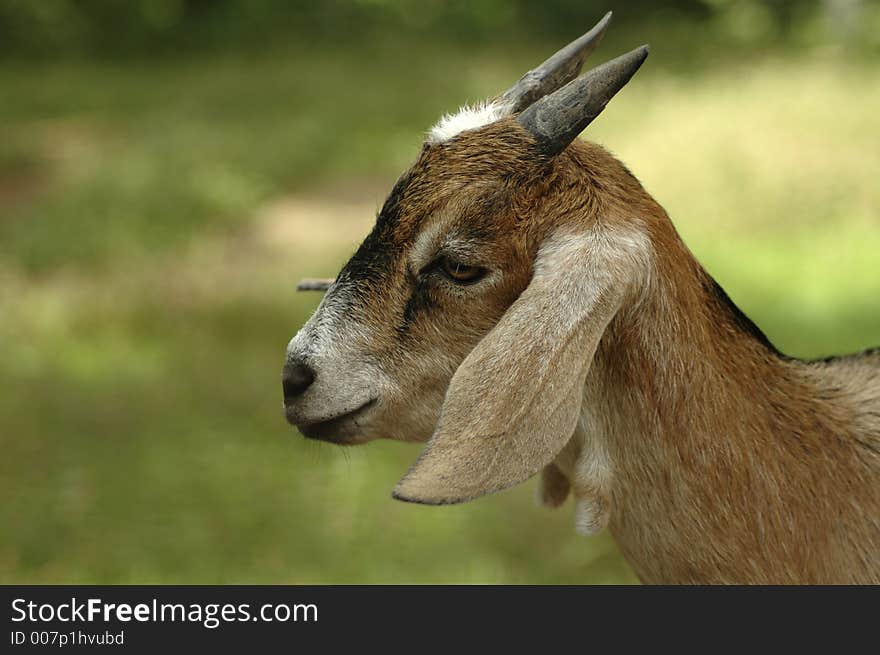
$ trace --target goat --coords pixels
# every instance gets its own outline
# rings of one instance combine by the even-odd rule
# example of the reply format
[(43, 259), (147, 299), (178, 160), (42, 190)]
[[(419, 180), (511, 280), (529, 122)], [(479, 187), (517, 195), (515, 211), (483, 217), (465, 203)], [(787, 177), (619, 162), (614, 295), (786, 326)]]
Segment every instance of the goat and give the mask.
[(553, 508), (574, 495), (576, 531), (589, 536), (608, 527), (633, 570), (646, 583), (880, 583), (880, 354), (879, 350), (810, 363), (784, 356), (736, 306), (685, 246), (666, 213), (623, 165), (601, 147), (575, 139), (640, 67), (648, 53), (646, 45), (579, 76), (582, 64), (606, 31), (610, 13), (591, 31), (567, 46), (495, 99), (444, 118), (430, 131), (416, 162), (396, 183), (367, 237), (333, 282), (309, 281), (305, 286), (327, 290), (317, 310), (288, 345), (283, 374), (285, 417), (307, 437), (346, 445), (382, 438), (428, 443), (392, 493), (396, 499), (423, 504), (460, 503), (516, 485), (540, 472), (539, 498)]

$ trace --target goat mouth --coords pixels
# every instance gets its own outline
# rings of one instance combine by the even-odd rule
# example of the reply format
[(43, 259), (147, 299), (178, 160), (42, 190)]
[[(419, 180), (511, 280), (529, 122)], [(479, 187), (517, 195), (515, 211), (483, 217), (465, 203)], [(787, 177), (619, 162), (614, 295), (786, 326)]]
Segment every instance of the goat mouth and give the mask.
[(361, 428), (357, 424), (357, 419), (365, 412), (376, 404), (377, 399), (373, 398), (353, 410), (328, 419), (318, 421), (293, 423), (306, 438), (344, 445), (358, 443), (357, 436)]

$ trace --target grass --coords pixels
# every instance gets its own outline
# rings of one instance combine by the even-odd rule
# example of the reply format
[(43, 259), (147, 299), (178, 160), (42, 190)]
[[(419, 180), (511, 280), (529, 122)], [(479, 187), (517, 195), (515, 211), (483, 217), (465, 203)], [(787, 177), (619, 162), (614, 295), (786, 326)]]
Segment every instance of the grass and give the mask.
[[(349, 451), (307, 443), (285, 426), (280, 410), (279, 371), (285, 344), (315, 306), (318, 297), (293, 294), (292, 283), (300, 276), (332, 276), (365, 232), (383, 192), (415, 153), (424, 130), (441, 112), (505, 87), (545, 50), (457, 52), (384, 43), (366, 52), (284, 52), (271, 55), (114, 64), (67, 63), (0, 66), (0, 84), (9, 100), (0, 105), (0, 336), (0, 403), (1, 583), (342, 583), (413, 582), (562, 583), (635, 581), (607, 534), (588, 540), (573, 535), (571, 507), (548, 513), (532, 503), (533, 483), (461, 507), (427, 508), (392, 502), (389, 490), (418, 452), (413, 447), (384, 442)], [(586, 135), (612, 148), (667, 208), (691, 248), (734, 298), (783, 350), (802, 357), (849, 351), (880, 343), (880, 185), (880, 61), (820, 53), (762, 57), (703, 68), (647, 67)]]

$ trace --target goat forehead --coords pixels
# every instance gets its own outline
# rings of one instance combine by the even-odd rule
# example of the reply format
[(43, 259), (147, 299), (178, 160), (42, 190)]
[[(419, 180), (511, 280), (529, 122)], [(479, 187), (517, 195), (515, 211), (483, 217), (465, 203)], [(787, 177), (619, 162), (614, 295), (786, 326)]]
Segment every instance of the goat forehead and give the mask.
[[(509, 179), (509, 156), (502, 153), (520, 145), (516, 138), (512, 145), (489, 134), (480, 139), (471, 133), (466, 139), (442, 146), (426, 146), (413, 166), (399, 178), (383, 205), (373, 228), (337, 277), (336, 294), (339, 302), (349, 305), (377, 292), (376, 288), (392, 283), (392, 276), (402, 271), (407, 254), (415, 251), (415, 259), (421, 261), (450, 226), (455, 225), (459, 236), (475, 242), (487, 242), (496, 238), (502, 226), (496, 224), (507, 195), (504, 179)], [(494, 153), (501, 152), (496, 163)]]
[(504, 211), (504, 192), (496, 187), (475, 185), (468, 189), (463, 188), (453, 197), (434, 198), (431, 202), (410, 203), (404, 210), (398, 202), (387, 203), (373, 229), (338, 276), (338, 280), (356, 285), (369, 282), (387, 281), (388, 274), (402, 272), (407, 265), (422, 266), (433, 256), (435, 250), (452, 240), (459, 243), (464, 242), (488, 246), (512, 228)]
[(465, 105), (456, 112), (451, 114), (445, 114), (428, 132), (428, 143), (436, 144), (446, 142), (464, 132), (475, 130), (493, 123), (510, 114), (510, 107), (502, 102), (494, 101), (487, 101), (473, 105)]
[(412, 212), (404, 212), (405, 195), (413, 184), (415, 173), (410, 170), (397, 181), (379, 213), (374, 227), (339, 273), (335, 290), (348, 290), (370, 283), (383, 281), (392, 269), (395, 259), (400, 255), (406, 240), (408, 224), (413, 223)]

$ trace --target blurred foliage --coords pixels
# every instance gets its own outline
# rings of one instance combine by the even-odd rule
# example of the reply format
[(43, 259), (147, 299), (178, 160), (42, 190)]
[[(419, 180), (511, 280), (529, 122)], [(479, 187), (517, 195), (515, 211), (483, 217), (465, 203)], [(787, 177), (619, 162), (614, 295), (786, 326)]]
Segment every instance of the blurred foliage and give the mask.
[[(616, 3), (605, 0), (558, 0), (549, 3), (530, 0), (211, 0), (40, 0), (0, 0), (0, 52), (30, 55), (79, 54), (103, 55), (140, 54), (249, 47), (254, 48), (305, 41), (319, 44), (363, 42), (381, 35), (406, 34), (450, 41), (472, 42), (506, 33), (508, 39), (570, 36), (572, 25), (586, 25), (611, 8), (619, 25), (660, 25), (669, 27), (706, 30), (716, 39), (728, 42), (765, 43), (812, 43), (836, 37), (873, 47), (880, 47), (880, 11), (875, 0), (666, 0), (631, 0)], [(852, 20), (853, 6), (859, 10), (859, 20)]]
[[(417, 152), (424, 130), (444, 111), (499, 91), (574, 33), (594, 23), (605, 5), (564, 0), (546, 11), (540, 3), (450, 3), (110, 2), (1, 2), (0, 76), (0, 340), (5, 347), (0, 363), (0, 523), (0, 583), (445, 582), (561, 583), (634, 581), (607, 534), (588, 540), (573, 535), (570, 506), (551, 513), (533, 506), (531, 484), (459, 507), (425, 508), (390, 501), (389, 490), (418, 452), (415, 447), (388, 443), (346, 450), (305, 442), (282, 420), (279, 375), (285, 345), (319, 300), (291, 291), (297, 277), (332, 276), (365, 233), (386, 189)], [(713, 2), (626, 3), (598, 57), (650, 38), (654, 52), (642, 72), (584, 136), (610, 146), (666, 208), (696, 256), (784, 351), (804, 357), (851, 351), (880, 343), (878, 252), (880, 246), (880, 58), (870, 44), (855, 57), (828, 37), (816, 3)], [(857, 31), (877, 20), (876, 5), (861, 2)], [(519, 42), (500, 33), (531, 32)], [(718, 34), (741, 48), (721, 47)]]

